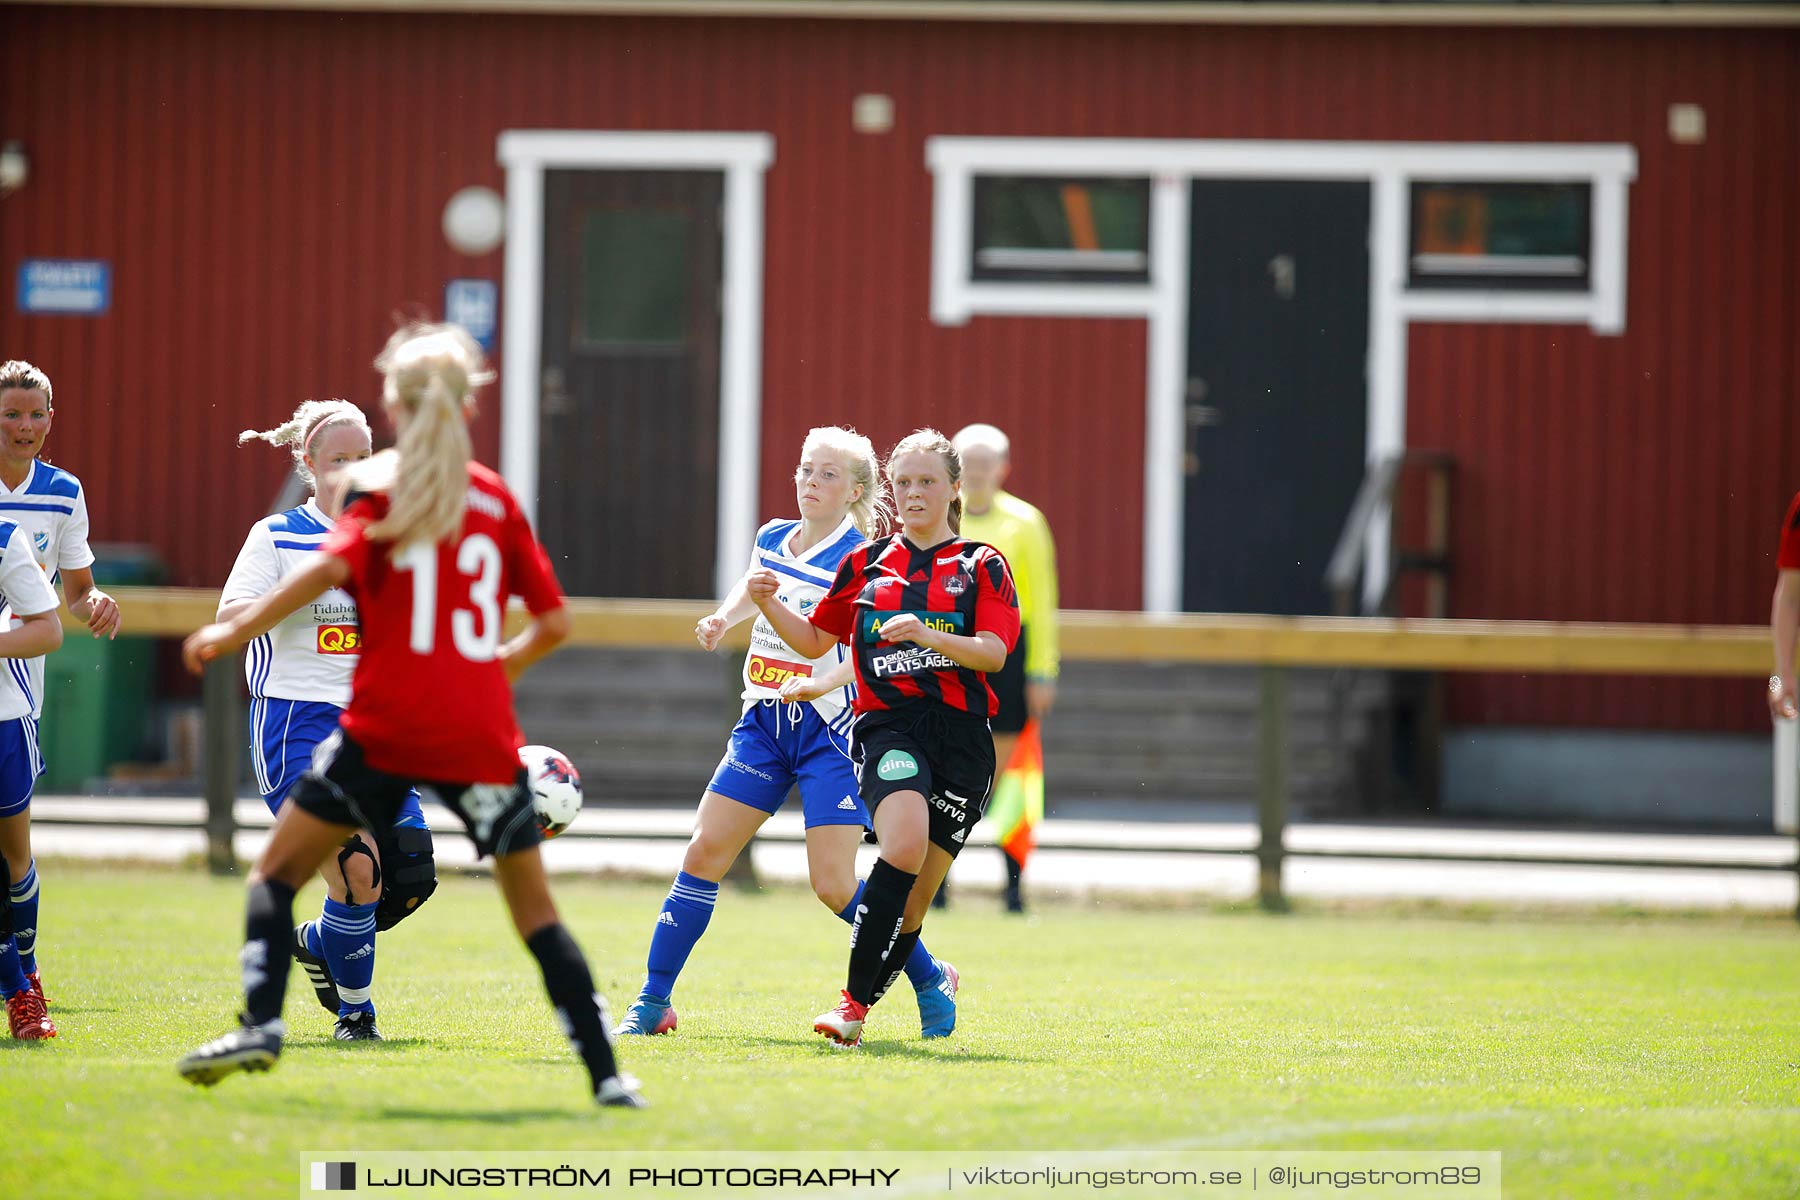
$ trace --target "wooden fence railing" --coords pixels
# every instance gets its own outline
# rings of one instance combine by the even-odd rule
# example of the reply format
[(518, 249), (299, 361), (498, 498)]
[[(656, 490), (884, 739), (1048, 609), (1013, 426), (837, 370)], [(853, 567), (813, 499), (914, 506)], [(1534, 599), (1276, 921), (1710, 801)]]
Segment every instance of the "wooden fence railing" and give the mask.
[[(1680, 626), (1348, 618), (1296, 618), (1229, 615), (1066, 611), (1060, 615), (1065, 659), (1243, 664), (1260, 666), (1258, 824), (1259, 893), (1264, 905), (1280, 908), (1288, 806), (1288, 670), (1302, 666), (1419, 671), (1487, 671), (1760, 678), (1768, 674), (1771, 655), (1766, 629), (1754, 626)], [(222, 870), (231, 864), (232, 809), (243, 733), (238, 660), (214, 662), (204, 683), (208, 858)], [(713, 609), (710, 601), (571, 599), (572, 645), (594, 647), (691, 647), (695, 622)], [(119, 588), (116, 592), (130, 634), (180, 637), (212, 619), (219, 594), (205, 589)]]

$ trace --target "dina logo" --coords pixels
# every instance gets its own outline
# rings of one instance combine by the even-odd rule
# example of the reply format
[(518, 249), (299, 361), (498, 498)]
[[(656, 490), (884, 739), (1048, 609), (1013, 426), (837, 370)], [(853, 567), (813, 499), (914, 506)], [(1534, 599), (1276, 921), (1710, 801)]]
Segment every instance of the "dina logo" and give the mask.
[(311, 1187), (313, 1191), (343, 1191), (356, 1190), (356, 1164), (352, 1162), (316, 1162), (311, 1165)]
[(890, 750), (878, 761), (877, 774), (881, 780), (889, 781), (914, 777), (919, 773), (916, 761), (910, 755), (898, 750)]

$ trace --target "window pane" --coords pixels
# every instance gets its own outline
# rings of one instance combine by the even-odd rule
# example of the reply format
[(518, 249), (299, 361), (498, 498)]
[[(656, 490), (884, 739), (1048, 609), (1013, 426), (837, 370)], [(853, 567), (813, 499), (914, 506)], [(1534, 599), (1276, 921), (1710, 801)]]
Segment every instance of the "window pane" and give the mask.
[(685, 341), (688, 328), (689, 242), (690, 219), (685, 213), (648, 210), (591, 210), (583, 216), (580, 298), (576, 324), (579, 342), (590, 344), (668, 345)]
[(975, 180), (974, 280), (1084, 280), (1098, 282), (1147, 282), (1148, 180), (1131, 180), (987, 176)]
[(1536, 184), (1471, 182), (1420, 182), (1412, 185), (1412, 239), (1408, 282), (1412, 287), (1584, 291), (1590, 287), (1590, 185), (1583, 183)]

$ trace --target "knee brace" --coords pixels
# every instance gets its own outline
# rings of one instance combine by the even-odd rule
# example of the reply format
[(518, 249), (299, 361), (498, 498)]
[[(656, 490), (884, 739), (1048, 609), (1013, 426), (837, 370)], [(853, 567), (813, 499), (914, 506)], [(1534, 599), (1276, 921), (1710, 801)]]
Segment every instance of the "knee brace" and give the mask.
[[(361, 834), (356, 834), (344, 843), (337, 857), (339, 872), (345, 876), (346, 896), (351, 904), (359, 903), (349, 883), (348, 870), (351, 860), (359, 855), (369, 858), (372, 880), (373, 895), (380, 896), (383, 883), (383, 873), (374, 852), (364, 840)], [(367, 898), (360, 902), (367, 903)]]
[(376, 838), (384, 865), (384, 889), (376, 911), (376, 931), (385, 931), (409, 916), (432, 895), (437, 886), (432, 835), (428, 829), (411, 826), (397, 826), (384, 831)]

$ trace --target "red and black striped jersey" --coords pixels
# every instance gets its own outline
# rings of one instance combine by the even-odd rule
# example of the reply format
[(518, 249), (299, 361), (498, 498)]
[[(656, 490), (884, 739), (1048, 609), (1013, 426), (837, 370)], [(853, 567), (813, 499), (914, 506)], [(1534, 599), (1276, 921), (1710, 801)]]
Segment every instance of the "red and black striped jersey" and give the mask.
[(831, 589), (809, 616), (813, 624), (851, 647), (858, 687), (853, 706), (857, 712), (894, 710), (934, 701), (976, 716), (992, 717), (999, 705), (983, 673), (961, 666), (941, 653), (910, 642), (892, 643), (881, 640), (883, 622), (909, 612), (936, 628), (967, 637), (986, 630), (1000, 637), (1011, 654), (1019, 634), (1018, 599), (1005, 557), (991, 546), (957, 537), (922, 550), (899, 534), (854, 548), (841, 562)]

